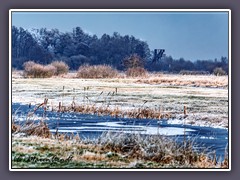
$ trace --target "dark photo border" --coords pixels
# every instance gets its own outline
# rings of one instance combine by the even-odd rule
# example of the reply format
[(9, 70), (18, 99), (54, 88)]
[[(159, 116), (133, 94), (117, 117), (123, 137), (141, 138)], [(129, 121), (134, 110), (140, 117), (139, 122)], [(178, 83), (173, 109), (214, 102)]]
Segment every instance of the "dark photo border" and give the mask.
[[(134, 0), (130, 1), (126, 0), (117, 1), (105, 0), (100, 1), (96, 0), (81, 1), (77, 0), (51, 0), (53, 1), (45, 0), (38, 1), (24, 0), (19, 1), (0, 1), (0, 45), (1, 49), (0, 54), (0, 109), (1, 124), (0, 127), (1, 142), (0, 155), (0, 174), (3, 179), (16, 179), (20, 180), (25, 179), (34, 179), (38, 180), (54, 178), (61, 180), (69, 178), (92, 179), (104, 179), (108, 178), (121, 179), (129, 178), (134, 179), (144, 179), (149, 178), (186, 179), (209, 179), (224, 180), (229, 178), (234, 179), (238, 179), (239, 171), (240, 169), (238, 164), (240, 161), (240, 146), (238, 138), (240, 134), (239, 130), (240, 126), (239, 118), (240, 114), (239, 107), (240, 96), (239, 95), (240, 89), (239, 81), (240, 73), (239, 69), (240, 65), (240, 51), (238, 50), (240, 46), (240, 20), (240, 1), (236, 0), (228, 1), (230, 0), (203, 0), (199, 1), (185, 0), (170, 0), (162, 2), (155, 0)], [(231, 152), (232, 156), (231, 167), (231, 172), (172, 172), (73, 172), (69, 173), (63, 172), (49, 172), (45, 173), (39, 172), (9, 172), (9, 132), (7, 127), (9, 127), (9, 89), (9, 73), (8, 69), (9, 65), (8, 49), (9, 45), (8, 34), (9, 29), (8, 18), (9, 9), (22, 9), (32, 9), (36, 8), (47, 9), (66, 9), (77, 8), (81, 9), (90, 8), (88, 9), (97, 8), (111, 9), (118, 8), (135, 8), (139, 9), (143, 8), (150, 9), (177, 9), (181, 8), (188, 9), (231, 9), (232, 15), (232, 51), (232, 61), (231, 66), (232, 76), (231, 80), (232, 84), (231, 91), (233, 97), (230, 105), (232, 108), (231, 125), (232, 123), (231, 135), (232, 145)]]
[[(10, 9), (9, 12), (9, 70), (9, 92), (12, 92), (12, 75), (11, 68), (12, 70), (11, 49), (11, 37), (12, 17), (13, 13), (18, 12), (30, 13), (35, 12), (43, 13), (46, 12), (60, 13), (71, 12), (93, 12), (101, 14), (102, 13), (117, 13), (134, 12), (142, 14), (152, 12), (164, 12), (175, 13), (173, 12), (184, 13), (201, 12), (216, 13), (221, 12), (228, 13), (228, 51), (229, 67), (231, 66), (231, 10), (227, 9), (169, 9)], [(227, 171), (231, 170), (231, 138), (230, 134), (231, 130), (231, 124), (229, 121), (228, 125), (229, 129), (228, 130), (228, 148), (229, 164), (229, 168), (183, 168), (179, 169), (169, 168), (148, 168), (144, 169), (128, 168), (120, 169), (122, 168), (105, 168), (101, 169), (97, 168), (55, 168), (51, 169), (35, 168), (12, 168), (12, 158), (11, 154), (12, 150), (11, 146), (12, 144), (11, 131), (12, 123), (9, 127), (9, 156), (9, 167), (10, 171), (93, 171), (91, 170), (98, 171)], [(231, 68), (229, 68), (229, 73), (228, 79), (229, 83), (228, 90), (228, 99), (231, 104)], [(11, 122), (11, 102), (9, 105), (9, 118), (10, 116), (9, 122)], [(229, 113), (231, 113), (231, 108), (228, 104)], [(12, 93), (9, 99), (12, 100)], [(231, 119), (231, 114), (229, 114), (229, 119)]]

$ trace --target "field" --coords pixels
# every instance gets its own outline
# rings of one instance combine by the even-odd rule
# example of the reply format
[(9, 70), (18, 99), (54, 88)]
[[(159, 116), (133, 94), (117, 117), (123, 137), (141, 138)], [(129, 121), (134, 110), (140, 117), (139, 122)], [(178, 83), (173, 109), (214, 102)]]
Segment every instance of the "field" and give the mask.
[[(135, 118), (143, 119), (152, 118), (157, 120), (163, 118), (169, 123), (178, 124), (185, 124), (197, 126), (204, 126), (224, 128), (228, 129), (228, 76), (198, 75), (182, 75), (160, 74), (151, 74), (143, 78), (128, 78), (123, 76), (118, 78), (110, 79), (85, 79), (75, 78), (75, 73), (70, 73), (61, 77), (43, 78), (23, 78), (20, 72), (13, 72), (12, 81), (12, 102), (30, 105), (32, 106), (41, 104), (47, 98), (47, 110), (52, 111), (67, 111), (93, 114)], [(59, 141), (55, 146), (56, 139), (37, 138), (34, 136), (19, 136), (15, 134), (13, 137), (13, 156), (26, 158), (26, 154), (35, 153), (39, 158), (51, 156), (49, 153), (54, 153), (66, 160), (69, 156), (63, 153), (60, 147), (81, 149), (82, 154), (73, 157), (81, 159), (74, 159), (72, 167), (109, 168), (136, 168), (183, 167), (212, 167), (214, 163), (207, 160), (203, 156), (204, 161), (197, 160), (195, 164), (189, 164), (189, 161), (183, 161), (187, 163), (173, 164), (172, 160), (164, 165), (157, 161), (149, 160), (142, 155), (138, 157), (124, 158), (125, 152), (115, 150), (106, 148), (99, 150), (102, 146), (84, 143), (80, 144), (73, 144), (72, 141)], [(13, 167), (30, 167), (28, 163), (14, 160)], [(69, 168), (69, 163), (61, 165), (63, 167)], [(42, 163), (38, 167), (46, 167)], [(44, 147), (38, 147), (40, 142)]]
[[(139, 78), (94, 79), (83, 79), (71, 78), (71, 75), (65, 78), (57, 78), (35, 79), (19, 78), (19, 76), (13, 75), (12, 84), (12, 101), (16, 103), (33, 104), (39, 104), (43, 102), (44, 98), (48, 98), (48, 103), (50, 107), (55, 108), (59, 105), (59, 101), (64, 106), (70, 107), (74, 100), (74, 105), (79, 105), (101, 107), (107, 107), (112, 110), (117, 109), (121, 114), (140, 109), (148, 109), (165, 114), (172, 115), (168, 120), (177, 123), (177, 120), (183, 119), (184, 113), (184, 105), (187, 109), (187, 117), (184, 118), (186, 124), (191, 124), (218, 127), (228, 127), (228, 80), (227, 76), (202, 76), (180, 75), (162, 75), (159, 77), (151, 77), (143, 79)], [(183, 123), (181, 120), (179, 123)]]

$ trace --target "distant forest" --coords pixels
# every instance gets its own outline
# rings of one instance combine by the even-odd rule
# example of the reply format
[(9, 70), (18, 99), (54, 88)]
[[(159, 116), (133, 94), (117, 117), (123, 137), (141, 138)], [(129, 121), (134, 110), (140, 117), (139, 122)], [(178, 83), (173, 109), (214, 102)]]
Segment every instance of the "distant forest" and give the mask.
[(206, 71), (213, 74), (214, 69), (218, 67), (222, 68), (226, 72), (228, 73), (228, 57), (221, 57), (220, 59), (208, 60), (198, 60), (193, 62), (189, 60), (185, 60), (184, 58), (174, 59), (170, 56), (164, 55), (158, 62), (154, 63), (152, 62), (154, 50), (151, 50), (146, 42), (129, 35), (122, 36), (118, 32), (114, 32), (113, 35), (104, 34), (99, 38), (95, 35), (90, 35), (86, 33), (79, 27), (73, 28), (72, 32), (61, 32), (57, 29), (53, 29), (49, 30), (45, 28), (28, 30), (12, 26), (12, 67), (18, 69), (23, 69), (23, 63), (30, 60), (34, 61), (41, 64), (48, 64), (56, 60), (63, 61), (68, 64), (71, 70), (77, 70), (80, 66), (85, 64), (94, 65), (104, 64), (109, 65), (119, 70), (124, 70), (125, 68), (123, 62), (124, 59), (136, 53), (144, 62), (144, 68), (150, 71), (160, 71), (178, 73), (183, 70), (192, 71)]

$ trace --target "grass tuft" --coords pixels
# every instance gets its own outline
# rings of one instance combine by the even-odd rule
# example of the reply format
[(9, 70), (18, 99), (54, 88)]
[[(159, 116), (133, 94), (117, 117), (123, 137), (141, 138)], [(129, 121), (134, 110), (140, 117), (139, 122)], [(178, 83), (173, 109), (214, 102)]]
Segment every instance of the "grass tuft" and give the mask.
[(127, 69), (126, 73), (127, 77), (146, 77), (148, 73), (146, 72), (148, 71), (141, 67), (135, 67)]
[(95, 65), (91, 66), (87, 65), (82, 65), (84, 66), (80, 66), (77, 73), (77, 77), (80, 78), (91, 78), (95, 79), (102, 78), (114, 78), (118, 76), (118, 71), (110, 66), (108, 65)]
[(59, 76), (57, 75), (67, 74), (69, 70), (69, 67), (65, 62), (61, 61), (54, 61), (50, 64), (56, 68), (56, 69), (55, 75)]

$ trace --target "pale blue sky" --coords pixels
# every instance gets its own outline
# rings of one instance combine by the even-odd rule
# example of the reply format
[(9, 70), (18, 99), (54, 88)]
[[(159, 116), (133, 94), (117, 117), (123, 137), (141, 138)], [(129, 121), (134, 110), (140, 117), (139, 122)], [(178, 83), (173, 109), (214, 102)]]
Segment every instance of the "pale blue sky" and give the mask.
[(132, 35), (139, 39), (146, 41), (148, 43), (151, 50), (158, 48), (164, 48), (166, 55), (170, 55), (176, 59), (182, 57), (187, 60), (210, 59), (220, 58), (222, 56), (228, 57), (228, 12), (13, 12), (12, 17), (12, 25), (25, 28), (26, 29), (47, 27), (49, 29), (56, 28), (63, 32), (70, 32), (73, 28), (78, 26), (90, 34), (96, 34), (99, 38), (105, 33), (111, 35), (115, 32), (118, 32), (122, 35)]

